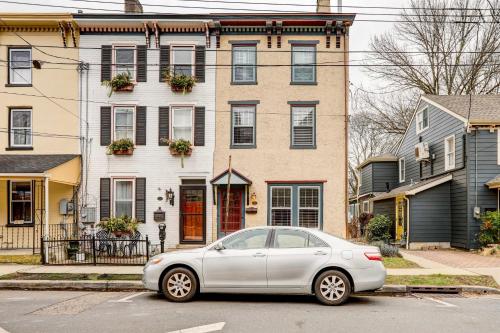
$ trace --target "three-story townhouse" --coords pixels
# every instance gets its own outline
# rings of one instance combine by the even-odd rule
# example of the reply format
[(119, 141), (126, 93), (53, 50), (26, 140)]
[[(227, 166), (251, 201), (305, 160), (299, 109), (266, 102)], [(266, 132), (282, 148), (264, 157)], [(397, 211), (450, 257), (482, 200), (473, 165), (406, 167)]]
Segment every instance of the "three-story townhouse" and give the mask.
[(41, 235), (67, 235), (71, 234), (78, 201), (76, 193), (80, 182), (80, 118), (78, 104), (78, 32), (70, 14), (5, 13), (0, 15), (0, 77), (2, 89), (0, 99), (0, 249), (39, 249)]
[[(215, 122), (215, 39), (209, 32), (209, 19), (200, 15), (149, 15), (138, 13), (119, 14), (78, 14), (74, 16), (80, 28), (81, 46), (80, 59), (90, 67), (85, 74), (82, 99), (88, 101), (88, 136), (90, 140), (85, 156), (88, 162), (84, 167), (85, 179), (82, 194), (91, 218), (83, 221), (92, 224), (112, 217), (129, 216), (139, 221), (139, 232), (150, 237), (153, 243), (158, 243), (160, 221), (166, 224), (166, 246), (171, 247), (187, 244), (202, 245), (211, 241), (212, 196), (208, 186), (212, 177)], [(122, 91), (111, 91), (103, 84), (124, 73), (130, 76), (131, 84)], [(171, 141), (188, 140), (192, 146), (183, 154), (172, 148)], [(133, 148), (125, 152), (112, 146), (122, 138), (133, 141)], [(194, 87), (181, 89), (184, 81), (196, 80)], [(183, 82), (172, 81), (173, 76)]]
[(235, 14), (213, 15), (217, 49), (216, 98), (216, 141), (214, 157), (214, 178), (211, 182), (214, 187), (213, 237), (220, 237), (245, 227), (265, 225), (298, 226), (316, 228), (344, 237), (346, 227), (347, 185), (348, 53), (348, 30), (354, 19), (354, 14), (332, 14), (326, 6), (318, 13), (288, 14)]

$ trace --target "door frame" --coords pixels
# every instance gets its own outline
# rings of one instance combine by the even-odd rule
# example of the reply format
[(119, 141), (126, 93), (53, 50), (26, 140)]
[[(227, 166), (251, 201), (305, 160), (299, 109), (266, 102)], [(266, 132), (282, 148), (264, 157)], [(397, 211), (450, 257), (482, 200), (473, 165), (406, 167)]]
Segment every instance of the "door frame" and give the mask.
[[(206, 215), (207, 207), (206, 189), (206, 185), (179, 185), (179, 213), (178, 217), (179, 227), (179, 244), (206, 244)], [(182, 191), (186, 189), (197, 190), (202, 190), (203, 194), (203, 203), (204, 201), (203, 210), (203, 239), (200, 241), (184, 240), (184, 233), (182, 216), (183, 198)]]
[[(224, 237), (226, 235), (222, 235), (220, 230), (221, 228), (221, 222), (222, 200), (222, 192), (220, 188), (217, 192), (217, 226), (217, 239)], [(241, 207), (242, 205), (241, 211), (242, 209), (241, 225), (240, 230), (241, 230), (245, 228), (246, 202), (246, 188), (244, 187), (235, 187), (239, 190), (240, 188), (242, 191), (242, 200)], [(232, 185), (233, 188), (236, 185)]]

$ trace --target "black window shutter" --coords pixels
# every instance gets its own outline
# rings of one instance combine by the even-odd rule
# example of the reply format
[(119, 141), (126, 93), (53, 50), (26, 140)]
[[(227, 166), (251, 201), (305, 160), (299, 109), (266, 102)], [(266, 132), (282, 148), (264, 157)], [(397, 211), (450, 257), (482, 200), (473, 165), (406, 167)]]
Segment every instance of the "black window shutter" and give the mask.
[(170, 46), (166, 45), (162, 45), (160, 46), (159, 59), (159, 81), (161, 82), (165, 82), (164, 76), (165, 72), (168, 68), (170, 63)]
[(204, 146), (205, 144), (205, 107), (195, 107), (194, 126), (194, 145), (197, 146)]
[(109, 106), (102, 106), (101, 109), (100, 140), (101, 147), (102, 146), (108, 146), (111, 142), (111, 107)]
[(138, 45), (136, 50), (137, 54), (136, 58), (137, 60), (137, 76), (136, 78), (137, 82), (146, 82), (147, 80), (147, 46), (145, 45)]
[(146, 125), (147, 119), (146, 106), (137, 106), (136, 109), (136, 135), (135, 144), (138, 145), (146, 145)]
[(110, 45), (102, 45), (101, 48), (101, 82), (106, 81), (110, 81), (111, 79), (112, 54), (112, 46)]
[(101, 178), (100, 181), (100, 220), (102, 221), (110, 218), (110, 198), (111, 182), (110, 178)]
[(197, 82), (205, 82), (205, 51), (205, 46), (201, 46), (197, 45), (195, 49), (195, 77)]
[(168, 146), (168, 143), (165, 141), (169, 139), (169, 107), (159, 107), (159, 145), (162, 146)]
[(135, 199), (135, 217), (138, 222), (145, 223), (146, 215), (146, 178), (136, 178)]

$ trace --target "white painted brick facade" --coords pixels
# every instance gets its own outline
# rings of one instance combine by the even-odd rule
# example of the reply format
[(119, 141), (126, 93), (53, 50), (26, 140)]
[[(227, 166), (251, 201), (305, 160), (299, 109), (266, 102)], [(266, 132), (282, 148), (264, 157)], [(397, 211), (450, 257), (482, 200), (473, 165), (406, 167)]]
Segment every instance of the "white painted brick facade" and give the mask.
[[(133, 92), (115, 93), (108, 98), (108, 88), (101, 85), (100, 77), (101, 45), (109, 45), (119, 43), (145, 44), (144, 33), (109, 33), (107, 34), (82, 34), (80, 41), (80, 60), (90, 63), (88, 91), (89, 107), (89, 131), (90, 147), (88, 176), (88, 201), (90, 205), (94, 204), (97, 208), (97, 220), (99, 220), (99, 201), (100, 177), (146, 177), (146, 223), (140, 225), (140, 233), (149, 235), (153, 244), (158, 244), (158, 223), (153, 221), (153, 212), (160, 207), (166, 212), (166, 246), (175, 247), (179, 242), (179, 187), (182, 178), (202, 178), (206, 180), (207, 187), (206, 198), (206, 231), (207, 243), (212, 241), (212, 191), (209, 182), (212, 178), (215, 137), (215, 52), (207, 50), (206, 55), (206, 77), (204, 83), (198, 83), (191, 92), (185, 95), (172, 93), (168, 85), (159, 81), (159, 67), (150, 65), (159, 63), (159, 49), (155, 48), (154, 36), (151, 36), (151, 49), (148, 49), (148, 81), (138, 83)], [(140, 106), (147, 106), (147, 145), (136, 147), (133, 156), (115, 156), (106, 154), (106, 147), (100, 145), (100, 107), (107, 104), (92, 103), (94, 101), (115, 104), (132, 104)], [(174, 104), (192, 104), (205, 107), (205, 147), (194, 147), (192, 156), (185, 158), (185, 165), (182, 169), (180, 158), (171, 156), (167, 146), (158, 146), (158, 107)], [(160, 45), (191, 42), (197, 45), (205, 45), (206, 40), (204, 35), (165, 34), (160, 37)], [(165, 199), (165, 191), (170, 188), (175, 192), (175, 206), (170, 206)], [(85, 101), (85, 74), (83, 74), (83, 98)], [(211, 50), (215, 50), (215, 38), (212, 36)], [(163, 197), (163, 201), (157, 201), (158, 196)]]

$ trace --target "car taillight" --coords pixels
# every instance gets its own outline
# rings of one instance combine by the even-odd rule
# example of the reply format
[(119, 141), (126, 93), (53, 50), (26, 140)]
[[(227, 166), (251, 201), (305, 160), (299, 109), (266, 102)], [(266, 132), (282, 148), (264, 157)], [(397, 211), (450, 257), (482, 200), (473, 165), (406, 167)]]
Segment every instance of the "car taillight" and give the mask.
[(382, 257), (380, 253), (376, 252), (365, 252), (364, 255), (370, 260), (378, 261), (382, 261)]

